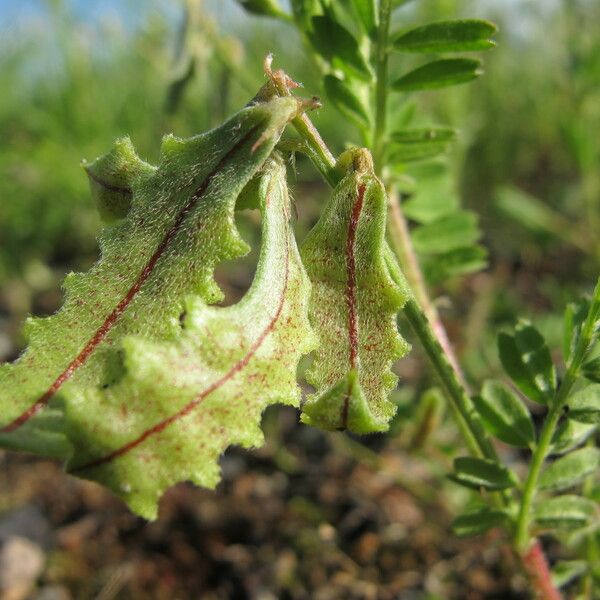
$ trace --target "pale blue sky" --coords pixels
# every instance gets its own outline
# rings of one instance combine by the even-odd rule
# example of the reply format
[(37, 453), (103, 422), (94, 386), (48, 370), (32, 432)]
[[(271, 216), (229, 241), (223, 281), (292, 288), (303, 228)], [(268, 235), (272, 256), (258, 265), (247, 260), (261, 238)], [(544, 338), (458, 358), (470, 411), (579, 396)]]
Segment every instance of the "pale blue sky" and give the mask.
[[(70, 8), (69, 13), (84, 21), (97, 22), (114, 16), (127, 27), (135, 29), (137, 25), (143, 22), (151, 11), (157, 11), (170, 15), (175, 19), (181, 14), (181, 0), (0, 0), (0, 31), (16, 31), (33, 20), (42, 23), (49, 4), (62, 2)], [(491, 16), (498, 13), (512, 14), (511, 25), (512, 33), (521, 34), (534, 24), (531, 20), (538, 12), (530, 13), (531, 8), (551, 10), (559, 4), (560, 0), (479, 0), (470, 7), (476, 9), (474, 16)], [(223, 31), (234, 29), (245, 14), (235, 0), (204, 0), (204, 6), (219, 20)], [(280, 0), (281, 4), (287, 8), (290, 0)]]

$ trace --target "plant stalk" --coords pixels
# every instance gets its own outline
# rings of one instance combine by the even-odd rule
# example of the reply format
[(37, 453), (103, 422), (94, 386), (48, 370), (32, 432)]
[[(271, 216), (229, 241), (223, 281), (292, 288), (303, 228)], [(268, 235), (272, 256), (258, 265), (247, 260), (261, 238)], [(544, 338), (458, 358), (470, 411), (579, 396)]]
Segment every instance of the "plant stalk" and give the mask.
[(403, 311), (413, 330), (420, 342), (445, 391), (457, 419), (457, 423), (468, 447), (472, 454), (498, 462), (498, 457), (494, 448), (484, 429), (467, 392), (461, 382), (435, 331), (431, 325), (426, 315), (414, 297), (406, 302)]
[(375, 119), (373, 139), (373, 155), (376, 174), (381, 175), (382, 170), (387, 118), (388, 46), (389, 33), (391, 18), (392, 0), (380, 0), (379, 17), (379, 23), (376, 47), (376, 75), (375, 98)]
[(535, 591), (537, 600), (562, 600), (562, 596), (553, 584), (549, 567), (539, 541), (536, 540), (522, 559), (524, 567)]
[(579, 374), (579, 371), (594, 337), (598, 318), (600, 314), (600, 279), (596, 286), (587, 317), (583, 324), (578, 342), (568, 363), (564, 379), (557, 391), (551, 405), (543, 426), (538, 442), (532, 456), (532, 460), (523, 490), (523, 494), (516, 527), (514, 541), (515, 548), (523, 555), (529, 550), (530, 542), (530, 533), (531, 511), (537, 489), (538, 480), (545, 460), (550, 450), (551, 442), (565, 403), (574, 384)]
[(449, 340), (447, 333), (436, 308), (429, 296), (421, 269), (411, 240), (407, 222), (402, 211), (398, 196), (395, 190), (392, 188), (388, 190), (388, 213), (389, 217), (388, 224), (389, 236), (392, 243), (392, 247), (398, 259), (403, 271), (418, 302), (426, 316), (435, 334), (437, 339), (454, 370), (456, 376), (467, 393), (468, 389), (454, 350)]
[[(391, 187), (388, 191), (389, 205), (389, 232), (393, 248), (417, 301), (423, 310), (444, 352), (448, 358), (462, 386), (468, 391), (461, 369), (438, 312), (428, 294), (425, 283), (411, 240), (407, 224), (395, 191)], [(376, 173), (381, 177), (383, 168), (386, 139), (388, 84), (388, 50), (392, 8), (392, 0), (380, 0), (379, 23), (376, 48), (375, 121), (373, 135), (373, 155)]]
[[(336, 160), (309, 117), (303, 112), (291, 120), (292, 124), (304, 141), (307, 154), (319, 172), (331, 187), (335, 187), (340, 180), (340, 176), (336, 169)], [(272, 71), (272, 55), (267, 55), (264, 65), (265, 71), (276, 94), (280, 96), (290, 96), (292, 88), (300, 86), (282, 70)]]
[(538, 443), (533, 453), (531, 462), (526, 480), (524, 486), (515, 534), (514, 543), (517, 551), (523, 555), (529, 550), (530, 540), (530, 515), (531, 509), (535, 496), (536, 488), (540, 473), (550, 448), (552, 438), (561, 415), (561, 410), (559, 405), (555, 404), (548, 413), (541, 431)]

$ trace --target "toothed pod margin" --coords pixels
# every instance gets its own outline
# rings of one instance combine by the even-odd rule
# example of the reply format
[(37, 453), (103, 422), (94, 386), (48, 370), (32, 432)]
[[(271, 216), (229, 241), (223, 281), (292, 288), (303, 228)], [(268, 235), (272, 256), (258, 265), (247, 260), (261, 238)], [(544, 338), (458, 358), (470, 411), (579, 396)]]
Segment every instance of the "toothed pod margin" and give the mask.
[(329, 430), (346, 429), (361, 434), (387, 430), (397, 407), (387, 397), (397, 383), (397, 378), (390, 370), (393, 361), (407, 353), (409, 347), (397, 331), (396, 316), (409, 295), (391, 278), (388, 261), (391, 255), (385, 239), (387, 201), (384, 187), (374, 174), (371, 156), (366, 149), (355, 149), (342, 154), (336, 167), (346, 173), (326, 205), (318, 222), (306, 238), (301, 250), (303, 261), (313, 285), (309, 313), (310, 319), (320, 341), (313, 364), (306, 377), (316, 389), (303, 406), (302, 422)]
[(137, 336), (124, 339), (123, 378), (108, 387), (76, 388), (67, 397), (67, 431), (76, 451), (67, 468), (74, 474), (95, 480), (107, 486), (124, 499), (135, 512), (147, 518), (156, 517), (158, 500), (165, 489), (180, 481), (189, 480), (206, 487), (214, 487), (220, 479), (218, 456), (230, 445), (257, 446), (263, 443), (260, 421), (263, 410), (272, 403), (299, 405), (300, 390), (296, 382), (296, 371), (301, 356), (313, 349), (315, 340), (308, 319), (309, 281), (301, 262), (290, 221), (290, 203), (282, 160), (272, 157), (261, 172), (257, 203), (263, 214), (262, 245), (255, 278), (249, 291), (238, 304), (224, 308), (209, 306), (197, 296), (187, 297), (182, 331), (172, 342), (153, 341)]
[[(65, 281), (65, 302), (60, 311), (51, 317), (31, 320), (28, 329), (30, 335), (28, 350), (14, 363), (0, 366), (0, 446), (46, 454), (36, 437), (47, 420), (35, 422), (50, 403), (60, 410), (63, 390), (69, 386), (110, 385), (121, 373), (111, 351), (127, 335), (143, 335), (149, 340), (170, 339), (178, 333), (184, 298), (193, 293), (209, 303), (220, 300), (222, 294), (213, 277), (215, 264), (242, 256), (249, 250), (235, 228), (234, 211), (237, 196), (271, 153), (285, 125), (307, 106), (302, 100), (289, 97), (273, 99), (244, 108), (220, 127), (187, 140), (167, 136), (163, 142), (160, 164), (155, 169), (141, 162), (128, 141), (118, 141), (113, 152), (89, 166), (89, 172), (107, 178), (109, 184), (131, 189), (131, 199), (116, 198), (113, 192), (101, 191), (100, 210), (117, 220), (104, 230), (100, 239), (101, 259), (87, 273), (70, 275)], [(53, 418), (52, 434), (63, 438), (53, 445), (52, 455), (68, 455), (68, 444)]]

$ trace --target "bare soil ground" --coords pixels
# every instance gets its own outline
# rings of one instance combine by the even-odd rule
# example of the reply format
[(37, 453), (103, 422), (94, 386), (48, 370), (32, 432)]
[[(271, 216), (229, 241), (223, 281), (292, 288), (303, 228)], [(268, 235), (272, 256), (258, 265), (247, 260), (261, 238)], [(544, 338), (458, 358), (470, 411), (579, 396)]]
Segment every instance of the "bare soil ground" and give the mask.
[[(326, 434), (297, 424), (296, 411), (275, 407), (264, 417), (270, 440), (265, 448), (251, 452), (233, 449), (222, 460), (223, 480), (216, 491), (202, 490), (185, 483), (174, 488), (163, 497), (159, 519), (151, 524), (131, 514), (120, 501), (96, 484), (75, 479), (63, 473), (59, 464), (5, 452), (0, 459), (0, 576), (5, 578), (2, 597), (9, 600), (128, 599), (370, 599), (423, 599), (514, 600), (527, 598), (522, 577), (505, 575), (515, 571), (510, 555), (496, 535), (461, 541), (451, 534), (443, 494), (430, 484), (419, 462), (399, 453), (390, 439), (380, 435), (367, 440), (370, 447), (360, 457), (340, 434)], [(27, 572), (7, 587), (2, 562)], [(4, 555), (15, 551), (14, 539), (29, 540), (19, 558)], [(402, 483), (411, 482), (409, 491)]]

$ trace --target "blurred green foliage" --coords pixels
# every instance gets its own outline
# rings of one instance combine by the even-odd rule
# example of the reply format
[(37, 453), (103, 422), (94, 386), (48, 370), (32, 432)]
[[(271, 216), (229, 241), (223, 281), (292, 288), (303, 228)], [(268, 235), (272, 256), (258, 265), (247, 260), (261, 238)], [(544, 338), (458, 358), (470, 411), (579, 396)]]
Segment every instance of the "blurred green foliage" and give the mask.
[[(306, 94), (328, 95), (320, 87), (320, 74), (303, 51), (295, 28), (265, 17), (248, 16), (235, 1), (169, 3), (151, 0), (131, 27), (128, 11), (139, 11), (139, 6), (125, 3), (105, 18), (82, 20), (67, 2), (46, 2), (44, 12), (6, 30), (0, 41), (0, 210), (0, 300), (17, 285), (25, 289), (55, 287), (66, 270), (86, 268), (95, 258), (99, 221), (89, 197), (86, 178), (78, 165), (83, 158), (91, 160), (107, 149), (115, 138), (128, 132), (141, 156), (153, 163), (151, 150), (164, 132), (187, 136), (215, 125), (250, 98), (262, 81), (262, 61), (268, 50), (276, 54), (276, 62), (305, 84)], [(500, 27), (498, 46), (486, 59), (486, 75), (475, 84), (440, 94), (423, 92), (419, 96), (419, 126), (436, 124), (458, 126), (457, 141), (452, 141), (447, 174), (436, 183), (417, 162), (409, 168), (421, 182), (421, 194), (406, 202), (407, 214), (419, 227), (422, 202), (433, 202), (442, 207), (462, 204), (479, 214), (491, 266), (491, 282), (475, 279), (493, 298), (480, 294), (467, 331), (479, 331), (477, 318), (506, 322), (526, 303), (525, 312), (561, 307), (596, 272), (600, 248), (597, 234), (600, 217), (600, 89), (600, 40), (593, 29), (600, 16), (600, 6), (591, 0), (537, 3), (524, 0), (510, 3), (434, 0), (402, 4), (394, 13), (394, 29), (400, 31), (418, 23), (473, 15), (493, 19)], [(315, 122), (336, 153), (355, 127), (327, 106), (315, 115)], [(302, 192), (300, 229), (313, 219), (321, 188), (315, 173), (300, 160), (297, 176)], [(465, 284), (449, 282), (439, 289), (457, 298), (456, 314), (461, 314)], [(510, 273), (521, 289), (513, 294), (502, 284)], [(398, 107), (397, 120), (406, 120), (411, 110), (410, 101)], [(436, 264), (423, 254), (434, 281)], [(473, 266), (479, 268), (485, 256), (473, 256)], [(477, 353), (472, 368), (477, 372), (482, 359)], [(17, 312), (33, 310), (28, 299)], [(465, 340), (465, 350), (474, 349), (470, 339)], [(539, 285), (533, 292), (532, 273)]]
[[(487, 224), (487, 233), (495, 253), (508, 258), (512, 255), (527, 260), (527, 250), (534, 244), (563, 263), (556, 266), (567, 281), (596, 276), (600, 253), (600, 239), (597, 234), (600, 223), (600, 88), (600, 42), (595, 25), (600, 20), (600, 4), (587, 0), (564, 1), (555, 3), (518, 3), (519, 15), (508, 13), (496, 15), (500, 28), (499, 50), (491, 55), (488, 66), (489, 77), (482, 78), (470, 104), (477, 124), (463, 165), (462, 188), (469, 205), (478, 207)], [(559, 252), (578, 249), (577, 267), (560, 257)], [(534, 199), (528, 199), (521, 194), (515, 203), (515, 194), (524, 191)], [(530, 257), (536, 265), (540, 263), (540, 256)]]
[[(162, 134), (171, 131), (181, 136), (200, 132), (222, 121), (225, 115), (246, 102), (261, 83), (260, 58), (244, 80), (237, 75), (245, 56), (240, 40), (218, 36), (215, 23), (190, 4), (177, 21), (151, 8), (156, 2), (149, 2), (142, 25), (131, 32), (123, 22), (110, 18), (98, 23), (78, 21), (66, 3), (48, 3), (47, 12), (1, 37), (0, 48), (0, 127), (3, 133), (0, 143), (0, 283), (23, 272), (33, 262), (70, 266), (95, 253), (95, 235), (100, 225), (89, 198), (87, 179), (79, 165), (83, 158), (91, 160), (105, 151), (116, 138), (129, 133), (141, 155), (153, 162), (157, 157), (150, 154)], [(176, 90), (189, 70), (194, 72), (185, 90)]]

